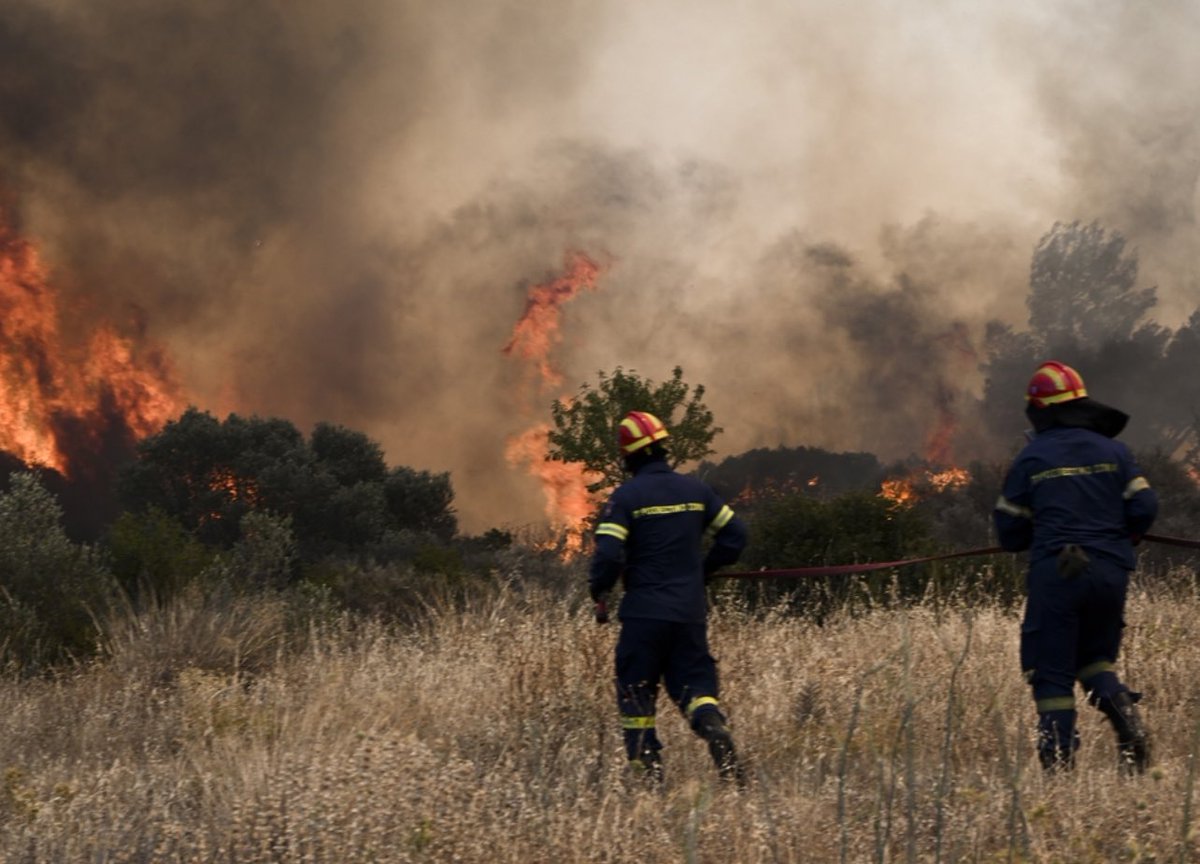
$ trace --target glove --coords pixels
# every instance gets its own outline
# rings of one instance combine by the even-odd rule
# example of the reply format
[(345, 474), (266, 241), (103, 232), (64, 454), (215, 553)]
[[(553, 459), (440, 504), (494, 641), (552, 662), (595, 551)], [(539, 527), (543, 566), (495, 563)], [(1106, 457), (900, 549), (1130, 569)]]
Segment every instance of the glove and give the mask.
[(594, 615), (596, 623), (600, 625), (609, 623), (609, 615), (605, 596), (594, 601)]

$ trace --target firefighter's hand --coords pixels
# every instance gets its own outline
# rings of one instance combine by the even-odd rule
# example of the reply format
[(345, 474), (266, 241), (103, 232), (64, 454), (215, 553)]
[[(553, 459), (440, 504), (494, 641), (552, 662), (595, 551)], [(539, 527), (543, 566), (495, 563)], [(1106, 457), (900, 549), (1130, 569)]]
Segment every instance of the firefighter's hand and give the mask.
[(601, 625), (609, 623), (609, 615), (605, 596), (594, 601), (594, 615), (596, 623)]

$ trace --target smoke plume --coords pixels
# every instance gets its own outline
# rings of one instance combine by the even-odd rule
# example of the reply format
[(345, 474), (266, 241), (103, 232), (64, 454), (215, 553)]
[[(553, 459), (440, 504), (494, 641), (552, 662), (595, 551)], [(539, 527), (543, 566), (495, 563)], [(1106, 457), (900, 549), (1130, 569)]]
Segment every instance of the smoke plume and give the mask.
[(987, 321), (1025, 328), (1031, 252), (1055, 222), (1098, 220), (1139, 249), (1142, 281), (1157, 287), (1159, 323), (1176, 327), (1195, 307), (1200, 114), (1200, 14), (1194, 4), (981, 2), (969, 4), (768, 0), (743, 8), (678, 0), (430, 4), (409, 0), (5, 1), (0, 21), (0, 184), (14, 203), (7, 219), (40, 250), (68, 309), (82, 307), (164, 347), (192, 403), (211, 411), (286, 417), (305, 429), (322, 419), (362, 430), (383, 444), (390, 463), (451, 472), (464, 530), (543, 518), (537, 482), (505, 461), (505, 441), (525, 427), (511, 405), (525, 370), (502, 353), (532, 286), (558, 277), (568, 249), (606, 264), (596, 288), (562, 306), (556, 362), (568, 390), (618, 365), (660, 381), (680, 364), (689, 383), (703, 383), (724, 435), (715, 443), (723, 455), (776, 444), (970, 460), (987, 433), (973, 407), (981, 397), (980, 352)]

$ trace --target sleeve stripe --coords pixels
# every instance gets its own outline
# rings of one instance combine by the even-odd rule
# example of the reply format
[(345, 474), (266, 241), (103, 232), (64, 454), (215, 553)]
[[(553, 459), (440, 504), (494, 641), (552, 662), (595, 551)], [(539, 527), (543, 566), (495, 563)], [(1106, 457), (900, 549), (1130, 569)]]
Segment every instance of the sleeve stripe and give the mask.
[(723, 505), (721, 509), (706, 530), (710, 535), (714, 534), (726, 525), (733, 518), (734, 514), (733, 510), (727, 505)]
[(1144, 477), (1139, 476), (1132, 479), (1127, 485), (1123, 493), (1123, 498), (1127, 500), (1131, 498), (1139, 492), (1150, 488), (1150, 485)]
[(597, 536), (605, 535), (606, 536), (611, 536), (623, 542), (628, 538), (628, 529), (616, 523), (600, 523), (595, 532)]
[(1014, 517), (1030, 519), (1033, 515), (1032, 510), (1018, 505), (1001, 496), (997, 501), (995, 505), (995, 510)]

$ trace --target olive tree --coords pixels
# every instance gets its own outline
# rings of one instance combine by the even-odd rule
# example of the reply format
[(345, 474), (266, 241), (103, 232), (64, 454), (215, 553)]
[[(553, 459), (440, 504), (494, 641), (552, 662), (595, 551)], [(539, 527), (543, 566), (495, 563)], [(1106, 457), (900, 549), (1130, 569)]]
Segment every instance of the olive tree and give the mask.
[(683, 370), (676, 365), (669, 380), (658, 383), (618, 367), (613, 373), (599, 372), (597, 385), (583, 384), (573, 399), (553, 401), (552, 410), (553, 427), (548, 437), (550, 447), (547, 458), (556, 461), (581, 464), (598, 478), (587, 487), (593, 494), (614, 488), (622, 481), (624, 469), (622, 458), (616, 446), (617, 429), (621, 419), (631, 410), (641, 410), (654, 414), (666, 424), (670, 435), (667, 445), (670, 463), (675, 466), (699, 460), (713, 453), (711, 442), (723, 429), (714, 425), (713, 415), (703, 401), (705, 389), (701, 384), (693, 388), (683, 381)]

